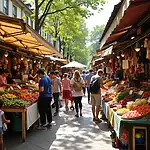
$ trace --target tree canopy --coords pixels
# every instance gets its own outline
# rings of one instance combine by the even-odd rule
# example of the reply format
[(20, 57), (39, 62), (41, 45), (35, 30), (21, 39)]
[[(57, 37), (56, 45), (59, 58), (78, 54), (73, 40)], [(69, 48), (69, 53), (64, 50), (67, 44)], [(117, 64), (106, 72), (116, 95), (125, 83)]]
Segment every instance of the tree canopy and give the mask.
[[(54, 41), (54, 46), (56, 46), (56, 41), (59, 41), (60, 48), (59, 46), (60, 51), (63, 51), (64, 57), (65, 57), (71, 60), (75, 60), (80, 62), (84, 64), (87, 64), (89, 57), (89, 51), (87, 47), (87, 44), (88, 30), (86, 27), (85, 19), (92, 15), (92, 10), (95, 10), (100, 11), (105, 3), (106, 3), (106, 0), (32, 0), (32, 1), (35, 5), (34, 15), (35, 21), (35, 30), (39, 32), (39, 31), (43, 26), (45, 31), (53, 36), (52, 40)], [(93, 34), (94, 39), (92, 41), (96, 40)], [(90, 42), (93, 44), (91, 40)], [(91, 38), (92, 40), (92, 35)]]
[(90, 33), (89, 38), (89, 43), (90, 43), (89, 47), (90, 55), (93, 56), (95, 55), (96, 50), (100, 49), (99, 48), (99, 41), (103, 33), (105, 26), (106, 25), (98, 25), (94, 27)]
[(45, 22), (45, 19), (50, 15), (56, 14), (60, 12), (62, 12), (66, 10), (70, 10), (74, 11), (77, 15), (80, 14), (81, 16), (86, 18), (87, 17), (93, 14), (91, 12), (90, 10), (101, 10), (103, 5), (105, 4), (106, 0), (72, 0), (34, 0), (35, 8), (35, 27), (36, 31), (39, 31), (41, 27), (42, 27)]

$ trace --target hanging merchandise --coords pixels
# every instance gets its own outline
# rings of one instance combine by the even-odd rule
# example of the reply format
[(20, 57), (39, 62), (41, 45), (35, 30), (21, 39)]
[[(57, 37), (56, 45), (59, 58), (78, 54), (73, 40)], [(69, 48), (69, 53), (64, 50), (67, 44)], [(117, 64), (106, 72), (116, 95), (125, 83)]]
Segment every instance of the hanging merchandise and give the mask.
[(129, 61), (127, 60), (123, 60), (122, 63), (122, 68), (125, 69), (129, 69)]
[(145, 38), (144, 43), (144, 48), (147, 48), (148, 46), (148, 38)]
[(106, 73), (109, 74), (112, 72), (111, 69), (111, 67), (106, 67)]
[(147, 51), (146, 58), (149, 59), (150, 59), (150, 40), (148, 40), (147, 45)]

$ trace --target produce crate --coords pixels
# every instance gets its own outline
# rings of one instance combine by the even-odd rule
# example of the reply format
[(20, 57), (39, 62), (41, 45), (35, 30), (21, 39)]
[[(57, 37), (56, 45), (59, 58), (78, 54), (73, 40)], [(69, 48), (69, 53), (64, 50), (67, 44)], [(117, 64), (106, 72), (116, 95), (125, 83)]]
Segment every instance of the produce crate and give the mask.
[(22, 123), (21, 114), (19, 113), (13, 113), (13, 122), (12, 120), (13, 127), (13, 131), (17, 132), (21, 132), (22, 130)]
[[(147, 127), (135, 126), (132, 128), (132, 134), (133, 132), (132, 136), (133, 134), (132, 144), (133, 142), (132, 149), (133, 150), (148, 150), (148, 137), (147, 133), (148, 135), (147, 131)], [(144, 134), (144, 138), (142, 138), (136, 139), (136, 132), (139, 131), (137, 132), (142, 131)]]

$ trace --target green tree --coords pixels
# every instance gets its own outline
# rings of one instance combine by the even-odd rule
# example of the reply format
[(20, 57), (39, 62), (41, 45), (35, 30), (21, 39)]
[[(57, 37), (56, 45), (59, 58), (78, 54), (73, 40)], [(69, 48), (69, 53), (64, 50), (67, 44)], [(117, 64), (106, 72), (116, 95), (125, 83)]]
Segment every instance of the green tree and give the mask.
[(106, 0), (73, 0), (75, 1), (69, 0), (34, 0), (35, 8), (35, 12), (34, 16), (35, 20), (35, 30), (38, 31), (39, 31), (42, 26), (44, 25), (45, 21), (46, 18), (50, 15), (56, 14), (60, 12), (64, 12), (66, 9), (67, 11), (71, 9), (77, 14), (79, 14), (83, 17), (87, 17), (93, 14), (91, 12), (90, 10), (101, 10), (103, 5), (105, 4)]
[(91, 56), (94, 56), (96, 52), (97, 49), (98, 51), (99, 47), (99, 41), (103, 33), (105, 26), (106, 25), (98, 25), (94, 27), (90, 33), (89, 37), (89, 41), (90, 45), (89, 44), (89, 49)]

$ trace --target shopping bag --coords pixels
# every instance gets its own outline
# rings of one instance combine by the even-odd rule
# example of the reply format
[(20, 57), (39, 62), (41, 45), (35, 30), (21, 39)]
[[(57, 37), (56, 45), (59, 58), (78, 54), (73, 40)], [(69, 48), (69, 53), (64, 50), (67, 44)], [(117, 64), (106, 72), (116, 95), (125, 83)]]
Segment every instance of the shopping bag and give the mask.
[(3, 123), (3, 131), (6, 131), (7, 129), (7, 124), (5, 123)]

